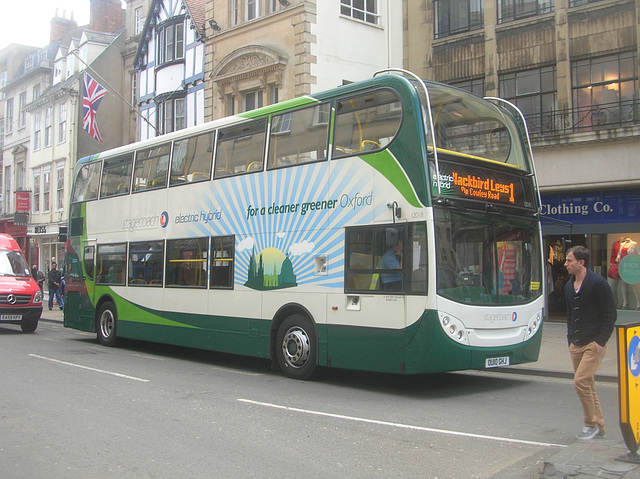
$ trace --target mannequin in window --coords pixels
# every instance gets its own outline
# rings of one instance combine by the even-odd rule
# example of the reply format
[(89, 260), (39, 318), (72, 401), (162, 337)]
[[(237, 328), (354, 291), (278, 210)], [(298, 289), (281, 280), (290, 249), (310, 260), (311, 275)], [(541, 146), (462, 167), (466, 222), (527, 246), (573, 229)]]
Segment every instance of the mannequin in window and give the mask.
[[(623, 281), (622, 287), (623, 295), (623, 302), (622, 309), (630, 309), (628, 301), (628, 293), (632, 294), (635, 299), (635, 308), (640, 311), (640, 286), (637, 284), (629, 284)], [(628, 254), (636, 255), (640, 255), (640, 249), (637, 243), (627, 236), (622, 243), (621, 241), (619, 256), (621, 262)]]
[(516, 272), (518, 268), (519, 256), (518, 254), (519, 248), (517, 244), (510, 242), (505, 242), (500, 253), (499, 262), (500, 260), (500, 272), (501, 288), (502, 294), (506, 295), (511, 294), (513, 287), (513, 283), (516, 278)]
[(621, 237), (613, 243), (611, 249), (610, 260), (607, 278), (608, 282), (614, 293), (614, 297), (616, 298), (616, 304), (618, 304), (618, 288), (622, 289), (623, 300), (623, 304), (627, 303), (626, 291), (624, 285), (620, 284), (620, 277), (618, 273), (618, 267), (620, 260), (620, 255), (621, 245), (625, 242), (625, 237)]

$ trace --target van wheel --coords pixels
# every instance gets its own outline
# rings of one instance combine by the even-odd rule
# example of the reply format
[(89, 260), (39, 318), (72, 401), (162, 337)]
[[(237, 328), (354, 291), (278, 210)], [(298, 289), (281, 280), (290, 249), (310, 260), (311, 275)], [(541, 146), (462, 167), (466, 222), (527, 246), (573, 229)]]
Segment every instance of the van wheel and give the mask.
[(105, 346), (114, 346), (117, 338), (117, 314), (115, 306), (112, 302), (105, 302), (101, 307), (98, 314), (97, 323), (97, 338), (99, 343)]
[(295, 314), (286, 318), (280, 326), (276, 338), (276, 356), (280, 367), (286, 376), (295, 379), (307, 379), (311, 377), (317, 366), (317, 345), (316, 332), (313, 323), (305, 316), (301, 314)]
[(37, 320), (32, 320), (28, 321), (24, 320), (21, 323), (21, 328), (24, 333), (34, 333), (37, 328), (38, 324), (38, 320), (36, 319)]

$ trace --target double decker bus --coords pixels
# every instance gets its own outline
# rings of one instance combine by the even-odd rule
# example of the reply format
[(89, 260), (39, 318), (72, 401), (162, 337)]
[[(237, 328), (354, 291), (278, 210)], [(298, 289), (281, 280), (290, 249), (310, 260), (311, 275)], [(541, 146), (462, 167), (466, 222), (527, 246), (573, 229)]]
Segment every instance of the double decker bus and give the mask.
[(247, 112), (80, 159), (75, 167), (67, 241), (65, 327), (96, 333), (100, 344), (111, 346), (121, 337), (273, 359), (288, 377), (306, 379), (320, 366), (405, 374), (486, 368), (536, 361), (539, 353), (544, 306), (539, 197), (531, 152), (523, 125), (502, 102), (485, 100), (449, 86), (423, 81), (408, 72), (390, 69), (367, 80)]

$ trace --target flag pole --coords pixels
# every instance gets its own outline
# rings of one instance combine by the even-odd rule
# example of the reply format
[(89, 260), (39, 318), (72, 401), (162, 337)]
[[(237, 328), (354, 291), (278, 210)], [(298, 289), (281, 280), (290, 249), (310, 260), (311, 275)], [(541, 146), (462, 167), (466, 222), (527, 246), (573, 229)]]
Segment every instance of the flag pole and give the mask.
[(156, 135), (160, 135), (159, 130), (146, 118), (140, 113), (137, 107), (132, 104), (126, 99), (98, 73), (78, 55), (77, 51), (74, 50), (72, 53), (81, 63), (85, 65), (86, 69), (90, 71), (96, 78), (112, 92), (117, 96), (126, 104), (143, 120), (156, 131)]

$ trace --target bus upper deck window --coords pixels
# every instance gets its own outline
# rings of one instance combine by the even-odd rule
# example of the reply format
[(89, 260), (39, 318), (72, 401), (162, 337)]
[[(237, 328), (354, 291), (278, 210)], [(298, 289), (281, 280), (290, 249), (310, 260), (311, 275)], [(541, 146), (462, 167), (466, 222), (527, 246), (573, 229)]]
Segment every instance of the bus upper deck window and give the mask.
[(101, 162), (95, 162), (83, 166), (78, 173), (73, 193), (73, 202), (79, 202), (97, 199), (99, 188), (100, 172)]
[(128, 154), (123, 156), (110, 159), (104, 161), (100, 193), (100, 198), (119, 195), (128, 194), (130, 190), (132, 167), (132, 154)]
[(218, 133), (214, 176), (216, 178), (262, 170), (266, 140), (266, 133), (267, 119), (260, 119), (224, 129)]
[(192, 137), (175, 141), (173, 147), (170, 177), (170, 186), (192, 182), (202, 181), (210, 179), (211, 173), (214, 132), (207, 132), (207, 133)]
[(393, 90), (387, 89), (380, 89), (358, 96), (344, 98), (337, 101), (336, 106), (336, 120), (333, 157), (336, 158), (364, 153), (379, 150), (386, 147), (393, 139), (399, 130), (402, 119), (402, 106), (399, 98)]
[(166, 187), (169, 162), (169, 158), (171, 143), (165, 144), (146, 149), (137, 151), (136, 156), (134, 172), (133, 190), (137, 191), (161, 188)]

